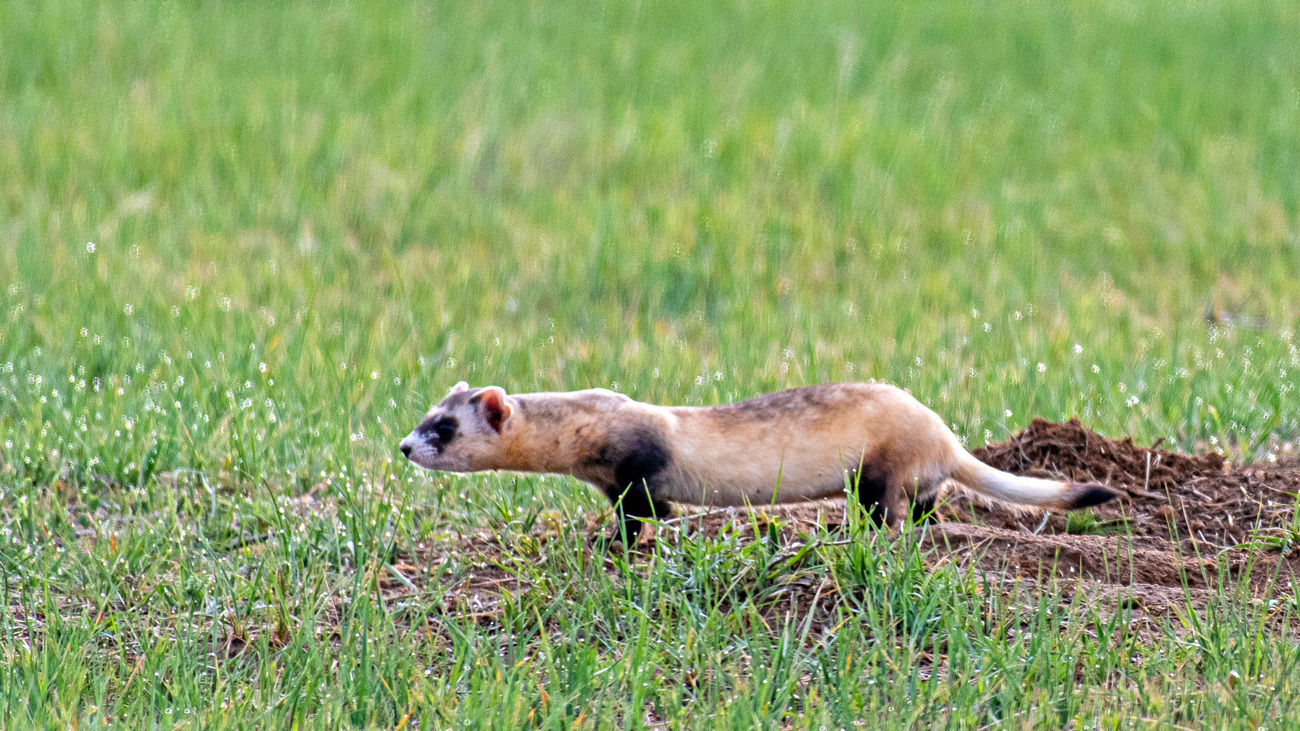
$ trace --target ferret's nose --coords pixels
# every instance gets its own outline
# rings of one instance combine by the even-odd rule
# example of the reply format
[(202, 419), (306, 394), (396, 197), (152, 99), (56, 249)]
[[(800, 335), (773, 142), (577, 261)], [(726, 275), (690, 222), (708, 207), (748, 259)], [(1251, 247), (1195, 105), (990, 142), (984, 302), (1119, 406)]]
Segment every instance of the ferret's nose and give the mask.
[(404, 456), (409, 459), (412, 452), (412, 446), (408, 443), (404, 441), (400, 446), (400, 450)]

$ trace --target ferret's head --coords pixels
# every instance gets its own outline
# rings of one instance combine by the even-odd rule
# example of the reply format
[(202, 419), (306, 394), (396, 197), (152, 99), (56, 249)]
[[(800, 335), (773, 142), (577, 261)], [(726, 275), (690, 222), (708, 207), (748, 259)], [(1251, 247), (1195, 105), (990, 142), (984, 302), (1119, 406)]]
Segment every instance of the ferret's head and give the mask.
[(415, 464), (433, 470), (456, 472), (471, 472), (498, 468), (501, 454), (501, 434), (512, 414), (504, 389), (496, 386), (472, 389), (463, 381), (456, 384), (442, 401), (430, 410), (418, 427), (401, 442), (401, 452)]

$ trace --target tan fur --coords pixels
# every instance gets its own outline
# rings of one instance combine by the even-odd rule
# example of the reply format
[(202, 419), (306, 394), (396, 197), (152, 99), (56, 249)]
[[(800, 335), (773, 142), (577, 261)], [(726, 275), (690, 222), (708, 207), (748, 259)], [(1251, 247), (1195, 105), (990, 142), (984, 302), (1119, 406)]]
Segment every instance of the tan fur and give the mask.
[(668, 499), (678, 502), (729, 505), (801, 502), (844, 493), (846, 473), (865, 465), (887, 465), (901, 490), (919, 481), (928, 483), (939, 477), (948, 458), (950, 435), (938, 417), (899, 389), (880, 384), (836, 384), (826, 398), (813, 404), (793, 404), (778, 410), (774, 419), (768, 411), (753, 412), (734, 407), (665, 409), (672, 417), (671, 432), (682, 474)]
[[(413, 461), (431, 469), (467, 472), (492, 469), (568, 474), (601, 487), (610, 495), (625, 488), (617, 480), (645, 476), (646, 488), (655, 500), (716, 506), (757, 505), (806, 501), (842, 495), (847, 481), (870, 478), (884, 488), (878, 502), (896, 519), (908, 501), (931, 501), (944, 483), (951, 479), (990, 499), (1032, 506), (1067, 509), (1108, 499), (1103, 488), (1013, 476), (974, 460), (938, 415), (899, 388), (883, 384), (841, 383), (780, 392), (734, 404), (709, 407), (668, 407), (646, 404), (604, 389), (559, 393), (516, 394), (503, 397), (507, 414), (498, 431), (484, 424), (483, 389), (474, 391), (462, 384), (428, 415), (425, 425), (453, 417), (463, 426), (460, 435), (444, 446), (424, 444), (417, 429), (402, 444)], [(638, 471), (637, 449), (646, 453), (649, 467), (660, 450), (667, 460), (660, 471)]]

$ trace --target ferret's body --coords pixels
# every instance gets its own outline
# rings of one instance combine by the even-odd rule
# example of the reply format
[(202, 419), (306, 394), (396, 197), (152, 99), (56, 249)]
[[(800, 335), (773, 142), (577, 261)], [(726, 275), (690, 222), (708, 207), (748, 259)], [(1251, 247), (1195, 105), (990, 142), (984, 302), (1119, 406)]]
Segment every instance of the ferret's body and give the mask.
[(401, 445), (413, 462), (431, 469), (464, 472), (496, 469), (568, 474), (599, 487), (619, 509), (629, 538), (641, 530), (640, 518), (669, 516), (669, 503), (734, 506), (797, 502), (842, 495), (852, 488), (877, 522), (892, 522), (902, 517), (908, 502), (917, 516), (928, 513), (941, 486), (950, 479), (994, 500), (1068, 510), (1105, 502), (1115, 495), (1103, 487), (1013, 476), (983, 464), (968, 454), (938, 415), (898, 388), (884, 384), (840, 383), (787, 390), (732, 404), (707, 407), (668, 407), (646, 404), (607, 390), (507, 395), (499, 388), (474, 389), (460, 383)]
[(845, 493), (847, 474), (862, 482), (890, 481), (905, 492), (909, 486), (937, 487), (951, 452), (942, 448), (957, 443), (936, 415), (896, 388), (877, 384), (838, 384), (779, 392), (728, 405), (709, 407), (648, 407), (663, 417), (665, 433), (673, 447), (672, 474), (666, 476), (664, 497), (674, 502), (726, 506), (814, 500)]

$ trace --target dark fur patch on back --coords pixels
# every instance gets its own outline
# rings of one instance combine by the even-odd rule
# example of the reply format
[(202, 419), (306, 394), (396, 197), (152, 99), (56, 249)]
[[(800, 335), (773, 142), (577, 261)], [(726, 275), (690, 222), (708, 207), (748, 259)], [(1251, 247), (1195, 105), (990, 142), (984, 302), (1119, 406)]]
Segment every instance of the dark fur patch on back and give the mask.
[(1101, 485), (1076, 483), (1071, 485), (1066, 509), (1071, 510), (1080, 509), (1102, 504), (1118, 497), (1118, 493)]
[(714, 406), (709, 409), (714, 416), (766, 420), (801, 412), (815, 412), (828, 405), (838, 405), (842, 401), (829, 384), (796, 388), (758, 396), (735, 403)]

